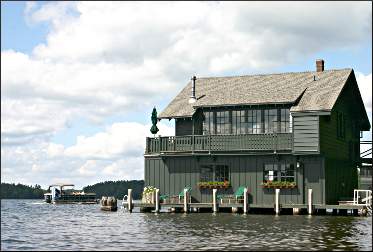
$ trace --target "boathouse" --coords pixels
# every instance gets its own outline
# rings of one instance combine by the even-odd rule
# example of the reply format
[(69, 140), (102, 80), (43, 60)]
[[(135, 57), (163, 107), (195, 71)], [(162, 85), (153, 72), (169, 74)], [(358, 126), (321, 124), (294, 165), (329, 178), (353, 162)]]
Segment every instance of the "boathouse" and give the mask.
[(282, 188), (279, 197), (280, 204), (308, 204), (308, 189), (312, 189), (313, 204), (338, 204), (339, 200), (352, 197), (357, 185), (357, 168), (360, 164), (360, 140), (361, 132), (370, 130), (370, 124), (356, 80), (353, 69), (324, 70), (324, 60), (317, 60), (315, 71), (268, 74), (225, 77), (193, 77), (181, 91), (159, 115), (158, 120), (175, 119), (175, 136), (157, 136), (153, 138), (146, 138), (145, 163), (145, 185), (159, 188), (160, 195), (177, 195), (186, 187), (190, 187), (191, 202), (206, 203), (213, 201), (212, 191), (215, 187), (220, 195), (231, 195), (241, 186), (247, 187), (250, 207), (273, 208), (275, 189)]

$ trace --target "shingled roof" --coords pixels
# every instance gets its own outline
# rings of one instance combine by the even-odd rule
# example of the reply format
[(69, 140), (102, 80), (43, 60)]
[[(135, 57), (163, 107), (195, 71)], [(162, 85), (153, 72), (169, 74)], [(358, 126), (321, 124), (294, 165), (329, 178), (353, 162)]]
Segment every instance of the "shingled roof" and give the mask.
[(188, 102), (191, 94), (192, 80), (187, 85), (171, 102), (160, 114), (158, 118), (168, 118), (191, 117), (198, 107), (236, 106), (243, 105), (278, 104), (292, 104), (291, 112), (331, 111), (349, 76), (354, 71), (351, 69), (342, 69), (338, 70), (327, 70), (320, 72), (315, 71), (272, 74), (239, 76), (229, 77), (219, 77), (197, 78), (195, 84), (197, 102), (191, 104)]

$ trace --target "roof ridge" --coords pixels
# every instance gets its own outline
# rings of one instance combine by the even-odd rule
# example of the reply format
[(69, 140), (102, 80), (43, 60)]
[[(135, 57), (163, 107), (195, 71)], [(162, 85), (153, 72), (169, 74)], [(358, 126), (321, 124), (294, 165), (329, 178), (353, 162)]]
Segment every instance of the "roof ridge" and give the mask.
[[(208, 77), (197, 77), (197, 81), (199, 79), (206, 79), (223, 78), (227, 78), (242, 77), (246, 77), (263, 76), (276, 75), (295, 74), (314, 73), (319, 73), (315, 71), (302, 71), (300, 72), (291, 72), (273, 73), (262, 74), (244, 75), (238, 75), (226, 76)], [(331, 69), (325, 70), (322, 72), (344, 71), (342, 70), (353, 70), (353, 68), (344, 68), (340, 69)]]

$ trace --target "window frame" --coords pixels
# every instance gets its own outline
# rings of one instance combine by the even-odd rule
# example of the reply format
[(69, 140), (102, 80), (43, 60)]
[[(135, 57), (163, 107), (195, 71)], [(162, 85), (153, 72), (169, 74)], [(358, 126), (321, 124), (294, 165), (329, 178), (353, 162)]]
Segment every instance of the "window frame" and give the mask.
[[(226, 177), (228, 182), (229, 181), (231, 180), (231, 170), (228, 164), (219, 164), (221, 163), (215, 164), (211, 164), (207, 163), (209, 164), (201, 164), (199, 167), (199, 181), (202, 182), (224, 182), (224, 180)], [(211, 167), (211, 171), (212, 170), (209, 178), (212, 178), (208, 180), (207, 179), (206, 181), (205, 176), (200, 176), (203, 174), (202, 171), (203, 168), (208, 168), (206, 167)], [(222, 171), (217, 169), (221, 169), (221, 168), (225, 169)]]
[[(279, 181), (296, 182), (296, 171), (294, 163), (290, 162), (286, 162), (282, 161), (283, 162), (272, 162), (264, 163), (263, 166), (263, 182), (275, 181)], [(281, 175), (284, 170), (285, 175)], [(283, 166), (286, 169), (282, 169)], [(292, 173), (294, 175), (288, 175)], [(270, 169), (271, 167), (272, 165), (272, 170)], [(285, 178), (284, 180), (282, 179)]]

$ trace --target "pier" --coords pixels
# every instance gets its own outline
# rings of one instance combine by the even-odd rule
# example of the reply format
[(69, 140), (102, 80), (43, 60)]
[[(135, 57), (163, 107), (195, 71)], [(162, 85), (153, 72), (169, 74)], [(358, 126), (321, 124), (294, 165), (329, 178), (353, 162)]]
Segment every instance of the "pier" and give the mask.
[[(354, 197), (353, 201), (340, 201), (339, 204), (332, 205), (324, 204), (312, 204), (312, 189), (308, 190), (309, 195), (307, 204), (279, 204), (279, 200), (280, 189), (276, 189), (276, 192), (273, 205), (264, 205), (248, 204), (248, 192), (246, 188), (244, 195), (243, 200), (233, 200), (233, 202), (225, 202), (217, 199), (216, 192), (214, 189), (212, 196), (213, 196), (212, 202), (201, 203), (197, 202), (190, 202), (187, 191), (184, 191), (184, 196), (182, 200), (179, 199), (171, 202), (160, 202), (159, 195), (159, 189), (157, 189), (151, 203), (137, 202), (133, 202), (132, 197), (132, 190), (128, 189), (128, 195), (125, 195), (122, 204), (124, 208), (133, 213), (133, 208), (139, 208), (141, 212), (153, 212), (157, 213), (161, 212), (161, 209), (167, 209), (167, 212), (181, 212), (185, 213), (202, 212), (239, 212), (244, 214), (253, 213), (272, 213), (277, 215), (282, 214), (293, 214), (324, 215), (329, 212), (333, 215), (342, 215), (365, 216), (372, 214), (372, 190), (354, 190)], [(360, 197), (361, 193), (366, 196)]]

